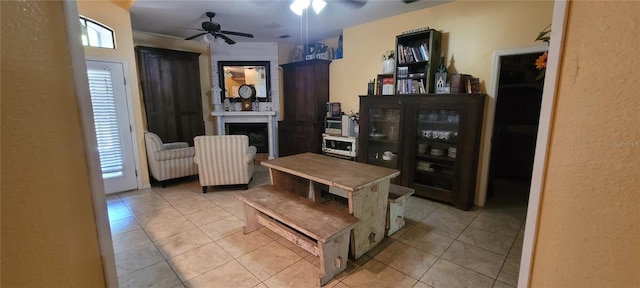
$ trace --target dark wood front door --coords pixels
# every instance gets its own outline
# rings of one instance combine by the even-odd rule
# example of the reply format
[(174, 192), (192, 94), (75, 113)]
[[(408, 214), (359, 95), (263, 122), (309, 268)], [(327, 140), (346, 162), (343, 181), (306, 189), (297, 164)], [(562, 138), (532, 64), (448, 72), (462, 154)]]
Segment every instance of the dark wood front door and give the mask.
[(148, 131), (155, 133), (165, 142), (183, 141), (193, 145), (193, 137), (204, 134), (204, 127), (202, 107), (202, 100), (200, 89), (199, 62), (198, 58), (200, 54), (196, 53), (138, 46), (136, 49), (146, 115)]

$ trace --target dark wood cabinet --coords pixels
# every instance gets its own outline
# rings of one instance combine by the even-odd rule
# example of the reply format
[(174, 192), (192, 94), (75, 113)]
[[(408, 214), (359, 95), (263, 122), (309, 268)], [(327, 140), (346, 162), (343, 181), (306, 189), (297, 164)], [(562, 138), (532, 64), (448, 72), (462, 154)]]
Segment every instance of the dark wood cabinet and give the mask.
[(284, 109), (283, 114), (284, 118), (279, 123), (279, 155), (284, 156), (308, 152), (321, 153), (322, 135), (324, 128), (324, 118), (326, 114), (326, 104), (329, 100), (329, 65), (332, 61), (322, 60), (311, 60), (280, 65), (283, 69), (283, 103)]
[(165, 142), (185, 141), (193, 145), (193, 137), (204, 134), (204, 128), (199, 66), (199, 53), (172, 50), (156, 48), (136, 46), (136, 53), (143, 96), (148, 130), (155, 133)]
[[(375, 165), (399, 169), (402, 173), (396, 182), (404, 186), (415, 188), (415, 195), (449, 203), (460, 209), (468, 210), (473, 204), (475, 196), (479, 148), (482, 129), (485, 94), (427, 94), (423, 95), (398, 95), (389, 97), (375, 96), (360, 96), (360, 125), (358, 161)], [(384, 151), (388, 151), (396, 157), (385, 157)]]

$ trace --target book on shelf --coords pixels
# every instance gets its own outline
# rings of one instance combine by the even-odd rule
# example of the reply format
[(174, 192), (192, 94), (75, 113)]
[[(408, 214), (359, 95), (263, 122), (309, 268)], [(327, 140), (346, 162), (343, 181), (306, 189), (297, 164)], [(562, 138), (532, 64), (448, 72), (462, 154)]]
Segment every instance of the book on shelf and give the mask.
[(425, 43), (421, 44), (420, 45), (420, 52), (421, 52), (424, 59), (424, 61), (429, 61), (428, 53), (428, 49), (425, 44)]
[(401, 63), (405, 63), (405, 59), (403, 51), (403, 45), (399, 44), (398, 43), (397, 52), (398, 62)]
[(375, 82), (374, 93), (376, 95), (392, 95), (394, 92), (393, 87), (394, 89), (394, 75), (392, 74), (378, 74)]
[(393, 95), (394, 82), (393, 78), (383, 78), (382, 83), (382, 95)]
[(400, 79), (402, 80), (398, 80), (398, 83), (396, 93), (399, 94), (425, 94), (426, 92), (425, 86), (423, 80), (409, 79)]
[(409, 73), (408, 72), (408, 67), (398, 67), (397, 70), (397, 77), (403, 78), (408, 77)]
[(397, 51), (398, 58), (398, 62), (401, 64), (419, 62), (429, 61), (428, 50), (426, 43), (420, 43), (422, 44), (410, 45), (406, 45), (398, 44)]

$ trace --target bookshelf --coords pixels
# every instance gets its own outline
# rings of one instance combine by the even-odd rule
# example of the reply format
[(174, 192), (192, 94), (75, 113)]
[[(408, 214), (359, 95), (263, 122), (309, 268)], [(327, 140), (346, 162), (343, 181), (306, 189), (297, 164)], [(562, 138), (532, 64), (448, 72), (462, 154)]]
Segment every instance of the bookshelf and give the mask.
[(422, 94), (434, 92), (434, 73), (441, 61), (441, 33), (433, 29), (425, 29), (425, 30), (401, 34), (396, 36), (396, 59), (395, 94)]

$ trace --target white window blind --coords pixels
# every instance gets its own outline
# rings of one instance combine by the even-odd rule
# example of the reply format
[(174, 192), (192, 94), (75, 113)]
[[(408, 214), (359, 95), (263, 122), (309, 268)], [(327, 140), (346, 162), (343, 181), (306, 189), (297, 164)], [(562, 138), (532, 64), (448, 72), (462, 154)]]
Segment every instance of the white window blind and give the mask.
[(123, 175), (123, 155), (118, 127), (118, 120), (116, 110), (115, 94), (114, 94), (111, 71), (107, 70), (88, 69), (88, 76), (91, 98), (93, 107), (95, 127), (96, 132), (99, 156), (104, 179), (115, 177), (119, 177)]

